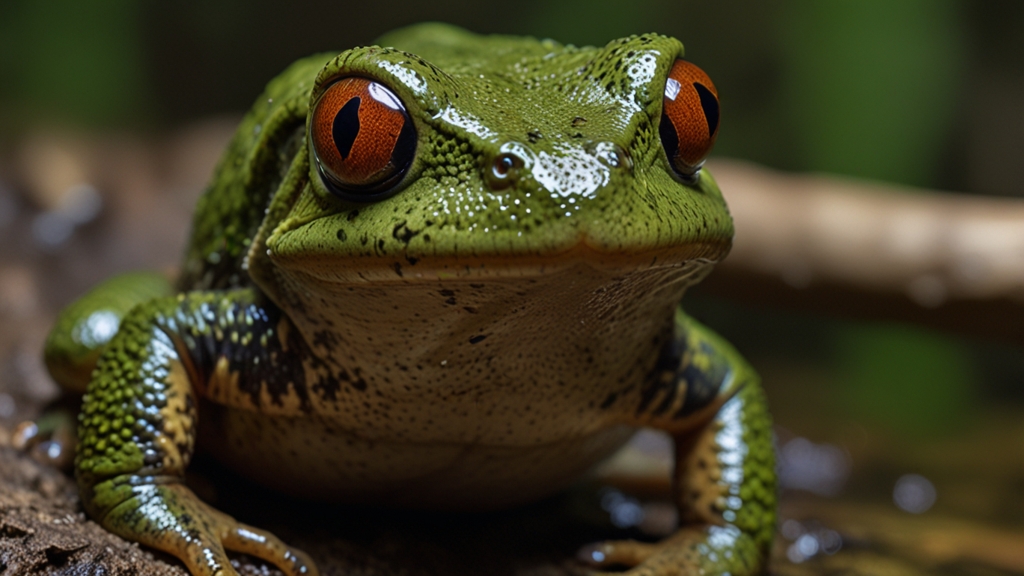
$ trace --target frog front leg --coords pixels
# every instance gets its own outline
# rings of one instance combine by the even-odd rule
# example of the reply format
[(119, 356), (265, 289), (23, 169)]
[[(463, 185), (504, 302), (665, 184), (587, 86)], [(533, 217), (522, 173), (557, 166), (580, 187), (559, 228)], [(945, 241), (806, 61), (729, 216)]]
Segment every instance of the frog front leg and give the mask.
[(580, 551), (581, 558), (595, 567), (625, 566), (633, 568), (624, 573), (630, 576), (711, 575), (752, 575), (764, 573), (776, 523), (776, 484), (771, 426), (765, 396), (754, 371), (725, 340), (679, 311), (675, 319), (675, 339), (668, 345), (650, 382), (638, 395), (634, 424), (666, 430), (674, 437), (676, 460), (672, 494), (679, 511), (679, 531), (660, 542), (610, 541), (589, 546)]
[(40, 417), (19, 424), (12, 435), (12, 447), (31, 454), (35, 459), (69, 472), (73, 465), (76, 441), (75, 422), (79, 401), (87, 386), (100, 355), (115, 333), (122, 319), (134, 306), (147, 301), (173, 294), (171, 285), (162, 275), (146, 272), (132, 272), (119, 275), (102, 283), (61, 311), (47, 339), (44, 351), (44, 360), (47, 370), (64, 392), (58, 402), (50, 405)]
[(82, 500), (89, 515), (109, 530), (125, 538), (176, 555), (194, 576), (235, 575), (224, 549), (248, 553), (275, 564), (289, 576), (318, 574), (316, 568), (304, 553), (287, 546), (272, 534), (246, 525), (202, 502), (184, 483), (184, 474), (193, 452), (198, 416), (197, 392), (216, 378), (239, 378), (238, 366), (249, 366), (254, 360), (289, 362), (287, 355), (268, 354), (268, 350), (279, 349), (276, 310), (258, 304), (251, 290), (239, 290), (228, 292), (199, 292), (153, 300), (134, 308), (123, 320), (118, 331), (104, 351), (86, 391), (79, 420), (79, 445), (75, 466)]

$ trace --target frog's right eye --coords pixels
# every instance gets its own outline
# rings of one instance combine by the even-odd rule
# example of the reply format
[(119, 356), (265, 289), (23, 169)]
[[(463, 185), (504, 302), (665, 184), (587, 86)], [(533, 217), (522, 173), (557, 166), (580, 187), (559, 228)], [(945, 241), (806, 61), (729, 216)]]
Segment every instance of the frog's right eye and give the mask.
[(314, 105), (310, 129), (316, 165), (329, 191), (347, 200), (363, 201), (374, 200), (396, 185), (413, 161), (417, 138), (413, 123), (401, 101), (393, 92), (381, 84), (362, 77), (342, 78), (330, 85)]

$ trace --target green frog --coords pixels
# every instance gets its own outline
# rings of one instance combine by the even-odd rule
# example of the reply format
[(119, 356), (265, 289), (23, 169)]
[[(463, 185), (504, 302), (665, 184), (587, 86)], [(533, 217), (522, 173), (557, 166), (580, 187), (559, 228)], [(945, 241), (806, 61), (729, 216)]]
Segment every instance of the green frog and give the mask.
[(84, 389), (75, 469), (87, 514), (116, 535), (178, 556), (194, 576), (234, 575), (225, 550), (244, 552), (273, 563), (289, 576), (318, 573), (312, 559), (263, 530), (245, 525), (201, 501), (182, 481), (197, 442), (232, 469), (273, 489), (336, 502), (448, 510), (486, 510), (518, 505), (562, 490), (622, 445), (639, 426), (667, 431), (675, 440), (674, 498), (680, 514), (680, 530), (661, 542), (608, 541), (584, 547), (580, 558), (596, 570), (626, 565), (631, 576), (762, 573), (774, 531), (776, 494), (770, 420), (757, 375), (727, 342), (680, 311), (679, 298), (730, 250), (733, 226), (717, 184), (701, 166), (719, 131), (717, 89), (674, 38), (649, 33), (582, 48), (526, 37), (480, 36), (442, 24), (423, 24), (392, 33), (371, 46), (301, 59), (271, 82), (242, 122), (198, 205), (181, 275), (174, 285), (154, 275), (132, 274), (104, 283), (63, 313), (48, 342), (45, 358), (52, 375), (69, 389)]

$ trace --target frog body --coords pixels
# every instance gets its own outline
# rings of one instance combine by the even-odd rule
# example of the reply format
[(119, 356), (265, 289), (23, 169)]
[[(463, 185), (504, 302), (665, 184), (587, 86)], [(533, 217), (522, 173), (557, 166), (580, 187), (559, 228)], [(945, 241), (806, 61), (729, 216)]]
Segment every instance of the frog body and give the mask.
[[(87, 390), (80, 422), (77, 474), (86, 509), (111, 531), (180, 556), (194, 574), (231, 573), (223, 548), (245, 551), (276, 563), (289, 575), (316, 571), (310, 560), (266, 533), (240, 524), (198, 500), (180, 481), (198, 437), (219, 460), (271, 487), (317, 498), (394, 506), (481, 510), (518, 504), (561, 490), (621, 445), (640, 425), (663, 429), (677, 437), (677, 499), (685, 526), (664, 544), (606, 543), (587, 558), (596, 565), (637, 564), (636, 574), (671, 574), (681, 569), (751, 575), (762, 569), (774, 522), (774, 479), (768, 418), (756, 376), (728, 344), (678, 310), (678, 300), (728, 252), (733, 226), (717, 186), (688, 148), (695, 130), (707, 151), (717, 131), (717, 99), (709, 109), (707, 80), (697, 80), (701, 111), (692, 124), (681, 125), (691, 112), (665, 99), (680, 75), (682, 47), (675, 39), (650, 34), (615, 41), (602, 48), (578, 48), (524, 38), (480, 36), (430, 23), (390, 34), (373, 46), (300, 60), (272, 82), (243, 121), (196, 212), (182, 276), (169, 297), (146, 297), (122, 316), (116, 337), (96, 345), (102, 352)], [(53, 374), (81, 374), (60, 366), (59, 354), (47, 352)], [(77, 309), (61, 330), (86, 314)]]

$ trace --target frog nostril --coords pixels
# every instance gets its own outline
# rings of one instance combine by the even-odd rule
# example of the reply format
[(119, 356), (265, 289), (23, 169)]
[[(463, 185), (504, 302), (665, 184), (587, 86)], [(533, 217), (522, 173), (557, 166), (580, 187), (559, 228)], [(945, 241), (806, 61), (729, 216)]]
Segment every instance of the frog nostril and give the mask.
[(512, 185), (518, 177), (518, 173), (525, 165), (524, 159), (518, 155), (510, 152), (504, 152), (495, 157), (487, 174), (487, 180), (491, 188), (497, 190), (506, 188)]
[(511, 154), (503, 154), (495, 159), (492, 169), (497, 177), (505, 177), (514, 167), (515, 169), (516, 159)]

